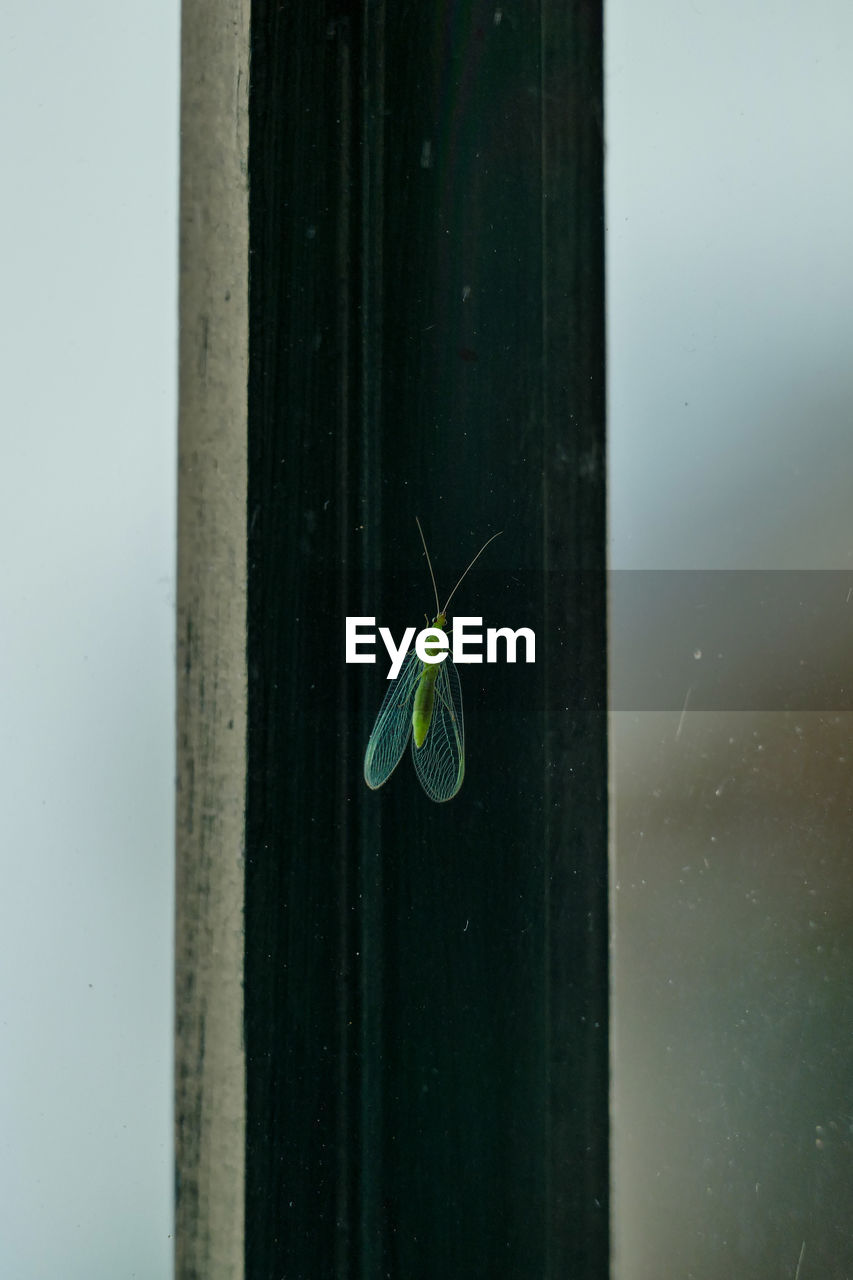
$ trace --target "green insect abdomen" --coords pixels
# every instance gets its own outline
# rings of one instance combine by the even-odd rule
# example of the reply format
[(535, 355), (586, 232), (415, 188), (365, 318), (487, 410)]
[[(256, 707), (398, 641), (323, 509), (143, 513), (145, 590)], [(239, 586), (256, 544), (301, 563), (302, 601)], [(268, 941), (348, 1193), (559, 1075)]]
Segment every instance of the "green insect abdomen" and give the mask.
[(415, 746), (420, 748), (425, 740), (431, 723), (435, 693), (435, 684), (438, 671), (438, 666), (434, 664), (425, 664), (416, 688), (413, 702), (412, 721)]
[[(414, 695), (412, 715), (413, 736), (416, 748), (420, 748), (424, 743), (431, 723), (435, 694), (435, 686), (440, 664), (425, 662)], [(445, 613), (439, 613), (434, 621), (433, 626), (436, 630), (443, 630), (446, 622)], [(439, 646), (426, 645), (426, 652), (432, 656), (440, 652)]]

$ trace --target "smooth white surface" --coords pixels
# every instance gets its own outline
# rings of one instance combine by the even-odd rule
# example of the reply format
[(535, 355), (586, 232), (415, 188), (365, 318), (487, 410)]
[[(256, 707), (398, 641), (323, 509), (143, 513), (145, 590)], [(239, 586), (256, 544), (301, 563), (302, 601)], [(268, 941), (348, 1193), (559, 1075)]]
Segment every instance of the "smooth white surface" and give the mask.
[(672, 0), (606, 4), (607, 240), (611, 555), (613, 568), (846, 568), (853, 560), (849, 479), (853, 466), (853, 363), (850, 352), (853, 108), (850, 69), (853, 52), (853, 9), (841, 0), (819, 0), (809, 5), (759, 3), (682, 4)]
[(114, 1280), (171, 1275), (172, 1185), (171, 1124), (173, 776), (179, 6), (171, 0), (135, 5), (83, 2), (10, 8), (4, 17), (1, 90), (4, 121), (4, 195), (0, 208), (3, 260), (3, 397), (0, 449), (2, 728), (3, 893), (0, 897), (0, 1144), (0, 1274), (22, 1280)]

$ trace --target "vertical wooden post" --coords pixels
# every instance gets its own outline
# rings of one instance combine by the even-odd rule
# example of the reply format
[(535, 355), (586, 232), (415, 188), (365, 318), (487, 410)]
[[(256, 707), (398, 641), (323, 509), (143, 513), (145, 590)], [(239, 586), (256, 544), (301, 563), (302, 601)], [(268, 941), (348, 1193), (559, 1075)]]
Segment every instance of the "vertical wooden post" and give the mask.
[(245, 608), (248, 242), (247, 180), (248, 4), (242, 0), (184, 0), (182, 28), (178, 629), (176, 1010), (176, 1275), (182, 1280), (236, 1280), (243, 1275), (245, 1076), (242, 1028), (244, 815), (246, 708)]

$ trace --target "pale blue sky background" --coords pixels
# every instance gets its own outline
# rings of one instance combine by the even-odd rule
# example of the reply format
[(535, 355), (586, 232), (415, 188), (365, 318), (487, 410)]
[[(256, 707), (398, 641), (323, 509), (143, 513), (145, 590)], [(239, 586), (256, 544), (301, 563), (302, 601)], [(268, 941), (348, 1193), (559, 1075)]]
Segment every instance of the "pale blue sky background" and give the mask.
[(853, 153), (853, 7), (841, 0), (771, 3), (767, 0), (687, 4), (669, 0), (614, 0), (606, 6), (610, 488), (611, 546), (613, 568), (844, 568), (853, 563), (850, 481), (853, 465), (851, 326), (853, 193), (850, 158)]
[(0, 650), (3, 670), (0, 745), (3, 889), (0, 908), (0, 1274), (18, 1280), (150, 1280), (171, 1275), (171, 1093), (176, 342), (179, 5), (173, 0), (136, 4), (86, 0), (71, 5), (53, 2), (7, 8), (0, 43), (4, 178), (0, 215), (3, 303), (0, 314), (3, 400), (0, 433)]

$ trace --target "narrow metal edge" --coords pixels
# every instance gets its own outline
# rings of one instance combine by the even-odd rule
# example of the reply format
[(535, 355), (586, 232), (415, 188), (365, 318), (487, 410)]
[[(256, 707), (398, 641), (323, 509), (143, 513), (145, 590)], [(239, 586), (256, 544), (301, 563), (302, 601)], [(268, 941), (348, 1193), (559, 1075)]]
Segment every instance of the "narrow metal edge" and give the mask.
[(175, 991), (175, 1269), (178, 1280), (241, 1280), (244, 1273), (245, 1073), (243, 1038), (243, 925), (246, 746), (246, 529), (248, 314), (248, 122), (249, 0), (183, 0), (181, 60), (180, 314), (177, 647), (177, 742)]

